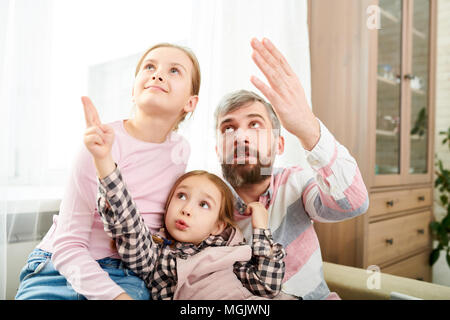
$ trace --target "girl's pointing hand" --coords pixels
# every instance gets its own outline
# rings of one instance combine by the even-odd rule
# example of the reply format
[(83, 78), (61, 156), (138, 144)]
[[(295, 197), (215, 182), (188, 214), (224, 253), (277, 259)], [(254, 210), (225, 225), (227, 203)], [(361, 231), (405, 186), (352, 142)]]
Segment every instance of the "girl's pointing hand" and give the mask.
[(84, 142), (86, 147), (96, 160), (100, 160), (109, 157), (114, 139), (114, 131), (110, 126), (102, 124), (97, 111), (89, 97), (82, 97), (81, 99), (83, 104), (86, 123), (86, 130), (84, 136)]

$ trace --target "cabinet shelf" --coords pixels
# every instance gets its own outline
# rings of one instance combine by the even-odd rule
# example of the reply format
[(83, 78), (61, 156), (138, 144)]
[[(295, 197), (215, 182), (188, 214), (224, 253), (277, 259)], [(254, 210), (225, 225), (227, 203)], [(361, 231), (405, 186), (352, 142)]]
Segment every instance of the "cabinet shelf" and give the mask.
[[(397, 17), (388, 11), (380, 8), (380, 13), (383, 17), (396, 24), (400, 24), (400, 18)], [(413, 35), (417, 36), (420, 39), (425, 40), (427, 39), (426, 34), (418, 30), (413, 27), (412, 31)]]
[[(385, 84), (393, 86), (397, 86), (401, 83), (399, 83), (395, 81), (379, 75), (378, 74), (377, 79), (378, 81)], [(424, 95), (426, 94), (424, 90), (419, 89), (415, 89), (411, 88), (411, 91), (416, 94), (419, 95)]]
[[(376, 135), (382, 137), (398, 137), (400, 133), (396, 132), (387, 130), (377, 129), (376, 130)], [(425, 139), (425, 137), (417, 135), (411, 135), (411, 140), (421, 140)]]
[(378, 81), (383, 83), (386, 84), (394, 86), (398, 86), (400, 84), (395, 81), (379, 75), (377, 78)]
[(380, 9), (380, 14), (384, 17), (392, 22), (396, 23), (400, 23), (400, 18), (397, 17), (388, 11), (381, 8)]

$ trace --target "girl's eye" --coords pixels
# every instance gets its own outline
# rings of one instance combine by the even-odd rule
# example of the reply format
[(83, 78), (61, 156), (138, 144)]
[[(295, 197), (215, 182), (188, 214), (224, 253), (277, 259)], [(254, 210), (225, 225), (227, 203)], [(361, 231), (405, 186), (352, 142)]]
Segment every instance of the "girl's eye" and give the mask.
[(172, 73), (180, 73), (178, 69), (176, 68), (171, 68), (170, 71)]
[(151, 64), (147, 64), (149, 65), (146, 65), (144, 69), (150, 70), (155, 68), (154, 67), (152, 64)]
[(253, 122), (250, 124), (250, 128), (256, 129), (260, 128), (260, 124), (257, 122)]
[(226, 126), (228, 127), (225, 127), (223, 132), (226, 133), (230, 133), (234, 132), (234, 128), (230, 126)]
[(186, 200), (186, 195), (183, 193), (178, 193), (177, 196), (177, 198), (182, 200)]
[(208, 203), (206, 201), (202, 201), (200, 204), (201, 207), (205, 209), (209, 209), (210, 208)]

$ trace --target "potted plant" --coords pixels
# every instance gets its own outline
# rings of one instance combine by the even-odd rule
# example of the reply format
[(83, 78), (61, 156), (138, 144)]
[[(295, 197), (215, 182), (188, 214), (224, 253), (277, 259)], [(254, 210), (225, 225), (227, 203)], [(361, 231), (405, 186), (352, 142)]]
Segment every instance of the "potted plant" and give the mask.
[[(446, 214), (441, 221), (434, 221), (430, 223), (431, 232), (434, 239), (437, 243), (437, 247), (433, 249), (430, 255), (430, 265), (433, 265), (439, 258), (441, 252), (446, 254), (446, 260), (449, 267), (450, 267), (450, 247), (449, 249), (450, 228), (450, 169), (444, 167), (442, 160), (438, 159), (436, 166), (436, 172), (437, 177), (435, 181), (435, 186), (439, 191), (440, 195), (439, 197), (440, 203), (445, 210)], [(441, 144), (448, 144), (449, 149), (450, 151), (450, 127), (447, 132), (443, 131), (438, 134), (445, 136)]]

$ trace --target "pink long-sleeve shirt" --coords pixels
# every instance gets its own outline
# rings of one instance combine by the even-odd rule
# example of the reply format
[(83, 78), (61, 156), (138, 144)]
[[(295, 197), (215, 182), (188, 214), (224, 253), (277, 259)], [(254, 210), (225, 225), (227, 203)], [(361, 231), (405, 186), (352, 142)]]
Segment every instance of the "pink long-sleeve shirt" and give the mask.
[[(52, 226), (37, 248), (47, 251), (52, 253), (52, 262), (57, 270), (66, 278), (75, 291), (89, 299), (113, 299), (125, 291), (112, 280), (96, 261), (108, 257), (119, 258), (116, 251), (111, 248), (111, 240), (103, 229), (103, 224), (97, 211), (96, 200), (98, 185), (98, 181), (92, 156), (83, 145), (75, 160), (61, 204), (59, 215), (55, 215)], [(172, 132), (162, 144), (144, 142), (128, 135), (121, 120), (108, 124), (114, 129), (115, 139), (112, 149), (112, 155), (115, 162), (119, 165), (132, 197), (135, 201), (146, 224), (152, 232), (157, 232), (163, 225), (164, 206), (169, 192), (176, 179), (184, 173), (190, 152), (189, 144), (186, 139), (176, 133)]]

